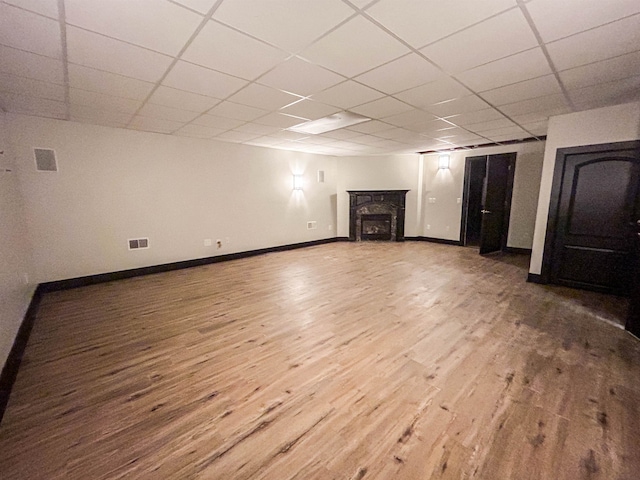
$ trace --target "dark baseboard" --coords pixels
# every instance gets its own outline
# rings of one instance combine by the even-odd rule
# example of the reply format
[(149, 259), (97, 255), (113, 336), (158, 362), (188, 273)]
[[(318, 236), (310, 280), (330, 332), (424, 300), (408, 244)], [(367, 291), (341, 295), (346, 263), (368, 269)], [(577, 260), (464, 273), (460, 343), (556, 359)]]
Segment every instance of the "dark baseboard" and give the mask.
[(34, 324), (39, 305), (44, 291), (40, 284), (36, 289), (18, 331), (7, 359), (0, 375), (0, 423), (1, 423), (9, 398), (11, 391), (17, 377), (18, 372), (29, 337)]
[(531, 255), (532, 251), (532, 249), (521, 248), (513, 247), (507, 247), (509, 246), (505, 247), (503, 251), (506, 253), (518, 254), (527, 255)]
[(114, 272), (86, 276), (50, 282), (46, 282), (40, 285), (45, 292), (64, 290), (129, 278), (146, 275), (194, 267), (216, 263), (240, 259), (268, 253), (284, 251), (336, 242), (339, 238), (333, 237), (331, 238), (285, 245), (216, 256), (201, 258), (170, 263)]
[(540, 284), (544, 284), (547, 283), (542, 280), (542, 276), (538, 274), (528, 273), (527, 280), (527, 282)]
[(431, 237), (416, 236), (414, 237), (405, 237), (405, 240), (412, 241), (421, 241), (435, 243), (450, 245), (460, 246), (463, 244), (457, 240), (443, 239)]
[(349, 237), (336, 237), (335, 241), (336, 240), (338, 242), (346, 242), (350, 241)]

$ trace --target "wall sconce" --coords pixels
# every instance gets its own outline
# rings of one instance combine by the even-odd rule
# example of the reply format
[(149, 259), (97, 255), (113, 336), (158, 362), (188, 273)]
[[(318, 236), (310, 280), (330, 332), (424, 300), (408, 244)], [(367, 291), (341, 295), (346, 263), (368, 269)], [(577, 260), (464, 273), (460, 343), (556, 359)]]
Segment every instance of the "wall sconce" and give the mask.
[(449, 169), (450, 163), (450, 155), (448, 154), (440, 154), (438, 163), (439, 169)]
[(302, 190), (303, 184), (303, 176), (301, 175), (293, 175), (293, 189), (296, 190)]

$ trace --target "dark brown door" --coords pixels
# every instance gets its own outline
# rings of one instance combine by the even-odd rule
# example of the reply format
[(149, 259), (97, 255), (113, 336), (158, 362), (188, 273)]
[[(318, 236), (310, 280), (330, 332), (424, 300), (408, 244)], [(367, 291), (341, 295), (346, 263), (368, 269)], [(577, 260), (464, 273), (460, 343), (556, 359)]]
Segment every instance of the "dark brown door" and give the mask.
[(632, 242), (632, 246), (634, 254), (634, 259), (630, 297), (629, 310), (625, 328), (637, 337), (640, 338), (640, 220), (636, 225), (636, 234)]
[(630, 294), (633, 280), (636, 254), (634, 242), (638, 232), (637, 222), (640, 218), (638, 204), (640, 177), (640, 154), (636, 149), (601, 151), (590, 153), (565, 154), (561, 182), (551, 274), (551, 281), (555, 283), (618, 294)]
[(508, 232), (509, 214), (513, 176), (513, 172), (516, 153), (490, 155), (487, 159), (486, 175), (483, 195), (482, 220), (480, 240), (480, 254), (486, 254), (502, 250), (505, 246)]

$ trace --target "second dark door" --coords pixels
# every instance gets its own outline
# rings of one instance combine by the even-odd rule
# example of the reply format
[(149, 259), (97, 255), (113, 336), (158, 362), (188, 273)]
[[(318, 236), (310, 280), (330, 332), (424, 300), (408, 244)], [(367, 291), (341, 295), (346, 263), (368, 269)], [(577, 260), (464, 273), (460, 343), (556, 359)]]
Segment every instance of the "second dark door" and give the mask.
[(480, 255), (502, 250), (506, 246), (508, 231), (510, 206), (516, 153), (489, 155), (487, 161), (485, 181), (483, 192), (481, 233), (480, 234)]

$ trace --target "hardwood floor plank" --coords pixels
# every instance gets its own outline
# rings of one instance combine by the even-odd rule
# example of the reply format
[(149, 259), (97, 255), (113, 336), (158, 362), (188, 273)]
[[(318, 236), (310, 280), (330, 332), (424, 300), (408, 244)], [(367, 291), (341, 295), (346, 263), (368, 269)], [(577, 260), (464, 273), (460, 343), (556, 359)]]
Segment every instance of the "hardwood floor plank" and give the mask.
[(514, 255), (480, 257), (476, 250), (421, 242), (393, 243), (347, 243), (341, 242), (45, 294), (0, 431), (0, 471), (3, 479), (247, 479), (270, 480), (325, 479), (592, 479), (636, 479), (640, 466), (640, 344), (616, 326), (624, 317), (625, 300), (600, 294), (526, 283), (527, 257)]

